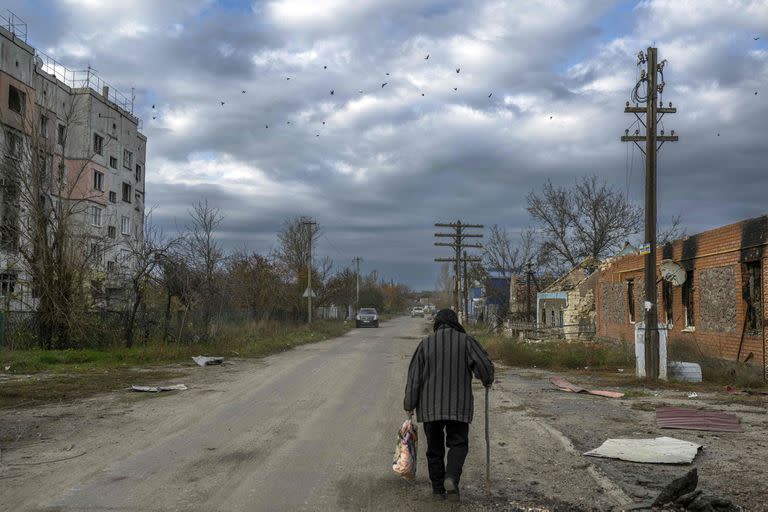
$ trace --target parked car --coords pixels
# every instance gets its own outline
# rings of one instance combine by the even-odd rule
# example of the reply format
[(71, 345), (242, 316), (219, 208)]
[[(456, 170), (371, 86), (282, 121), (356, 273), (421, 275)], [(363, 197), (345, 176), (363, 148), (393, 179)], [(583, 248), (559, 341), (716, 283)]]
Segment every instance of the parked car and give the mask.
[(411, 317), (424, 317), (424, 308), (420, 306), (416, 306), (412, 308), (411, 313)]
[(365, 327), (374, 327), (378, 328), (379, 326), (378, 314), (375, 308), (361, 308), (358, 312), (356, 319), (356, 328)]

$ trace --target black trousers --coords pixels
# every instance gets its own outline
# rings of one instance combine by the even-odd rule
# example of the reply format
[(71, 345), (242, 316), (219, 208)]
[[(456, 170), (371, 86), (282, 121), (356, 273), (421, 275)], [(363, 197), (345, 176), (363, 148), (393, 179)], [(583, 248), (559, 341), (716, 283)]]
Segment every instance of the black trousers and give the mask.
[[(452, 478), (458, 486), (464, 462), (468, 453), (468, 444), (469, 424), (464, 422), (445, 420), (439, 421), (426, 422), (423, 424), (427, 443), (427, 449), (426, 454), (430, 479), (434, 490), (440, 492), (444, 491), (444, 478)], [(446, 445), (448, 450), (446, 465), (445, 457)]]

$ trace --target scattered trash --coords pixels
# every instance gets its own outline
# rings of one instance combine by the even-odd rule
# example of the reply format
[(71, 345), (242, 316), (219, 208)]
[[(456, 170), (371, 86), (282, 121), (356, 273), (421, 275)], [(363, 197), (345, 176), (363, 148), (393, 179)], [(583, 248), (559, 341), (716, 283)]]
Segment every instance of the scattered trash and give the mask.
[(702, 382), (702, 372), (701, 367), (699, 364), (691, 362), (680, 362), (670, 361), (667, 366), (667, 374), (670, 379), (688, 382)]
[(618, 371), (619, 373), (623, 373), (624, 371), (624, 369), (623, 368), (619, 368)]
[(219, 365), (223, 363), (224, 359), (223, 357), (194, 356), (192, 358), (195, 363), (202, 367), (210, 365)]
[(744, 390), (738, 390), (729, 385), (725, 386), (725, 391), (730, 394), (741, 395), (768, 395), (768, 392), (766, 391)]
[(10, 371), (11, 367), (10, 364), (9, 366), (5, 366), (4, 369), (6, 372)]
[(578, 393), (584, 393), (611, 398), (620, 398), (624, 396), (625, 393), (600, 390), (590, 390), (574, 385), (562, 377), (554, 376), (549, 379), (552, 384), (562, 391)]
[(687, 398), (692, 399), (697, 398), (699, 397), (698, 393), (694, 392), (690, 392), (686, 394)]
[(738, 417), (734, 414), (717, 411), (670, 407), (660, 407), (656, 409), (656, 420), (658, 428), (682, 429), (725, 432), (744, 432)]
[(403, 424), (398, 433), (398, 437), (392, 465), (393, 471), (407, 480), (415, 480), (417, 464), (417, 450), (418, 438), (417, 429), (409, 417)]
[(653, 439), (608, 439), (599, 447), (583, 454), (589, 456), (611, 458), (633, 462), (667, 464), (687, 464), (692, 462), (702, 445), (667, 437), (661, 437)]
[(139, 392), (150, 392), (154, 393), (166, 391), (174, 391), (187, 390), (188, 388), (183, 384), (176, 384), (178, 385), (158, 386), (144, 386), (134, 385), (130, 388), (134, 391)]

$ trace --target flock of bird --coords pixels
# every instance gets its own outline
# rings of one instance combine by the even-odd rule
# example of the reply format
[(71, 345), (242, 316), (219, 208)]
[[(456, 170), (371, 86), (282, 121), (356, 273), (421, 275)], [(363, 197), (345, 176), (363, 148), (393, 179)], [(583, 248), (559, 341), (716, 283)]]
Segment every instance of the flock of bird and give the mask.
[[(160, 114), (154, 103), (151, 108), (152, 118), (155, 121), (160, 115)], [(389, 84), (389, 78), (388, 80), (381, 83), (380, 88), (383, 89)], [(219, 100), (220, 106), (223, 107), (228, 103), (224, 100)], [(461, 73), (461, 67), (456, 67), (455, 71), (457, 75)], [(335, 96), (335, 89), (330, 89), (329, 94), (331, 96)], [(428, 54), (422, 59), (426, 61), (430, 59), (430, 54)], [(760, 36), (754, 36), (752, 39), (756, 41), (760, 40)], [(364, 90), (359, 88), (358, 93), (360, 94), (364, 94)], [(489, 92), (487, 98), (491, 98), (494, 92)], [(452, 91), (456, 92), (458, 91), (458, 87), (454, 86)], [(284, 79), (289, 82), (292, 77), (289, 76)], [(247, 94), (247, 90), (241, 90), (241, 94)], [(291, 121), (287, 119), (286, 124), (291, 126)], [(265, 124), (265, 129), (269, 129), (269, 123)], [(324, 64), (323, 69), (327, 70), (328, 66)], [(756, 97), (758, 94), (758, 90), (753, 93)], [(420, 92), (421, 96), (424, 97), (426, 93)], [(385, 75), (390, 76), (390, 72), (386, 72)], [(322, 121), (322, 125), (326, 125), (326, 121)], [(320, 137), (320, 133), (316, 133), (316, 137)], [(551, 114), (548, 119), (554, 119)], [(717, 133), (718, 138), (721, 133)]]
[[(152, 104), (151, 111), (152, 119), (155, 120), (161, 116), (156, 104)], [(381, 82), (380, 89), (383, 89), (390, 84), (390, 79), (385, 79), (386, 81)], [(218, 102), (221, 107), (226, 107), (228, 99), (220, 99)], [(335, 89), (329, 89), (329, 96), (336, 96), (336, 93)], [(457, 75), (461, 73), (461, 67), (456, 67), (455, 72)], [(494, 92), (490, 91), (487, 96), (488, 99), (492, 98)], [(430, 54), (428, 54), (422, 59), (426, 61), (430, 59)], [(362, 89), (358, 89), (358, 94), (363, 94), (366, 92)], [(284, 80), (290, 81), (293, 77), (287, 76)], [(458, 87), (454, 86), (452, 91), (457, 92), (458, 91)], [(247, 94), (247, 90), (241, 90), (241, 94)], [(291, 121), (287, 119), (286, 124), (291, 126)], [(265, 123), (265, 129), (269, 129), (270, 125)], [(385, 72), (385, 76), (391, 76), (389, 72)], [(324, 64), (323, 69), (327, 70), (328, 66)], [(423, 98), (426, 94), (422, 92), (420, 94)], [(326, 125), (326, 121), (322, 121), (322, 125)], [(317, 132), (316, 137), (321, 136)], [(551, 115), (549, 119), (553, 119)]]

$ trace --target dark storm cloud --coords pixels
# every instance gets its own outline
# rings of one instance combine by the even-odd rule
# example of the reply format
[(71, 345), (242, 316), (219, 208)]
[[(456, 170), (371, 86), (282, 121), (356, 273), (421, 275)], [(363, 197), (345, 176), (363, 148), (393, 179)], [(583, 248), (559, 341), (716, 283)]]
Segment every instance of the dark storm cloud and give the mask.
[[(9, 7), (30, 22), (31, 41), (75, 69), (91, 64), (110, 82), (125, 90), (136, 87), (137, 109), (148, 137), (147, 205), (155, 205), (154, 218), (170, 231), (183, 224), (188, 207), (202, 196), (221, 208), (226, 217), (220, 233), (223, 244), (269, 252), (284, 218), (300, 214), (315, 215), (326, 229), (318, 251), (345, 265), (360, 254), (368, 266), (421, 287), (432, 286), (437, 269), (431, 258), (443, 254), (432, 245), (433, 222), (458, 218), (522, 230), (528, 223), (524, 197), (547, 179), (568, 184), (587, 171), (597, 173), (638, 201), (642, 200), (643, 172), (640, 154), (617, 140), (634, 119), (621, 111), (637, 76), (636, 52), (655, 42), (667, 64), (664, 100), (677, 104), (680, 114), (664, 117), (665, 129), (679, 132), (680, 143), (664, 145), (659, 164), (661, 221), (682, 212), (690, 233), (764, 212), (765, 168), (764, 120), (768, 115), (768, 53), (764, 42), (751, 39), (768, 25), (768, 6), (763, 2), (698, 2), (694, 5), (670, 0), (641, 1), (630, 13), (613, 2), (543, 1), (538, 2), (402, 0), (326, 1), (282, 0), (222, 6), (210, 0), (157, 2), (141, 1), (51, 0), (34, 5), (13, 1)], [(613, 26), (630, 27), (617, 35)]]

